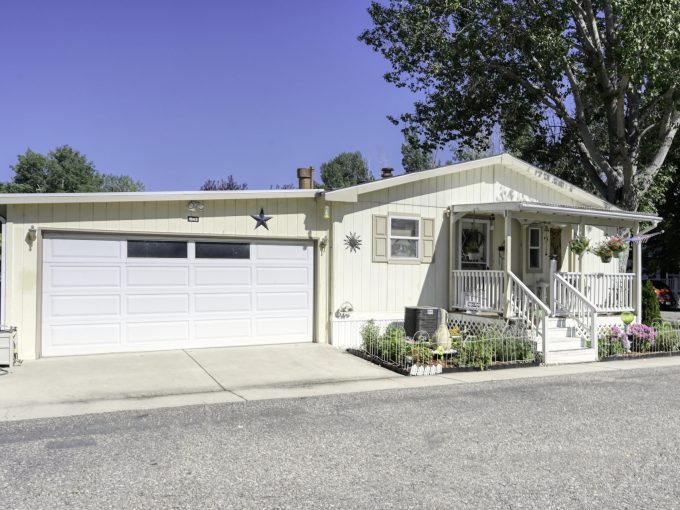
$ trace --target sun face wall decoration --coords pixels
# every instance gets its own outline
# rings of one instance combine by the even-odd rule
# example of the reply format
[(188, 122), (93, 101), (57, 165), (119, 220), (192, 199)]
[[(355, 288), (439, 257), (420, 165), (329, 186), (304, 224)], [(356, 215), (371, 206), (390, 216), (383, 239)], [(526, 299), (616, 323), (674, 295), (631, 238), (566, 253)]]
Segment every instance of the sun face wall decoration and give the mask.
[(347, 249), (352, 253), (358, 251), (361, 247), (362, 242), (360, 236), (354, 232), (350, 232), (345, 238), (344, 243)]

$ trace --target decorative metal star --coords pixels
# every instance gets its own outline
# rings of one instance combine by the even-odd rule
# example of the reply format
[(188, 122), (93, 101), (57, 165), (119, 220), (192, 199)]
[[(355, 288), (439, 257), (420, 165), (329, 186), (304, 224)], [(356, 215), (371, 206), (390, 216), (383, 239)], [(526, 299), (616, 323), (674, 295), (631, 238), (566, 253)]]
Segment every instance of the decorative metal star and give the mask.
[(269, 229), (267, 223), (271, 218), (272, 220), (272, 216), (266, 216), (262, 207), (259, 215), (251, 215), (252, 218), (256, 220), (256, 224), (255, 229), (256, 229), (261, 226), (264, 226), (268, 231)]
[(349, 252), (355, 252), (361, 248), (362, 242), (360, 238), (356, 233), (350, 232), (349, 235), (346, 235), (344, 243), (347, 246), (345, 247), (351, 251)]

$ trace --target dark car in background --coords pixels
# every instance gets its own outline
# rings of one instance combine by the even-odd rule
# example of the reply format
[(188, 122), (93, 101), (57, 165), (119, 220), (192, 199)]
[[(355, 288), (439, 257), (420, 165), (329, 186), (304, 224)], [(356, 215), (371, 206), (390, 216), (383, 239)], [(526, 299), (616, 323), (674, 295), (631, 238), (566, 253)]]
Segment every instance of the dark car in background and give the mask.
[(659, 280), (651, 280), (658, 298), (660, 307), (667, 310), (670, 309), (678, 309), (678, 299), (667, 284)]

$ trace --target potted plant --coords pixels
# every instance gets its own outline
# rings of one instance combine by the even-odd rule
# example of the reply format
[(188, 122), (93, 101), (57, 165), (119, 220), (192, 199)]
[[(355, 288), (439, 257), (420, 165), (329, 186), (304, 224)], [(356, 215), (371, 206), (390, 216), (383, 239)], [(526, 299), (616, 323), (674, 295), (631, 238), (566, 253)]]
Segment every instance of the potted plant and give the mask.
[(613, 256), (613, 252), (609, 247), (607, 241), (601, 243), (595, 247), (592, 251), (592, 253), (599, 257), (604, 264), (610, 262)]
[(616, 235), (608, 238), (606, 243), (615, 258), (619, 258), (621, 253), (625, 252), (628, 248), (628, 243), (620, 236)]
[(569, 247), (570, 251), (580, 257), (587, 251), (590, 243), (589, 239), (583, 235), (579, 235), (572, 239), (569, 243)]

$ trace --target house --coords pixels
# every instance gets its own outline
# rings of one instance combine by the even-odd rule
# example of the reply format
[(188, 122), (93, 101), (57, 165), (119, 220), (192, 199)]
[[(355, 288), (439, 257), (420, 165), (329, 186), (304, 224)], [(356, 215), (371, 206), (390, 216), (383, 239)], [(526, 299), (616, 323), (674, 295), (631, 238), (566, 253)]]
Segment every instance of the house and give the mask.
[(623, 211), (597, 197), (507, 154), (411, 174), (391, 177), (331, 192), (311, 189), (312, 169), (298, 169), (301, 190), (0, 195), (0, 213), (4, 218), (2, 252), (2, 323), (18, 326), (18, 350), (21, 358), (186, 348), (315, 341), (342, 344), (345, 333), (364, 320), (401, 318), (406, 305), (431, 305), (469, 316), (471, 307), (488, 317), (503, 317), (525, 322), (549, 353), (552, 330), (557, 327), (550, 316), (567, 315), (590, 348), (583, 344), (582, 359), (591, 359), (596, 330), (603, 320), (617, 321), (622, 310), (640, 311), (640, 244), (634, 245), (634, 274), (622, 273), (616, 260), (606, 263), (587, 253), (581, 263), (566, 247), (578, 232), (595, 242), (624, 228), (637, 232), (661, 219), (653, 215)]

